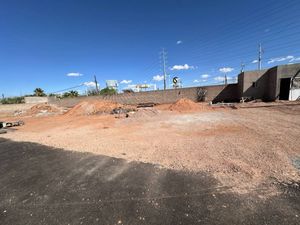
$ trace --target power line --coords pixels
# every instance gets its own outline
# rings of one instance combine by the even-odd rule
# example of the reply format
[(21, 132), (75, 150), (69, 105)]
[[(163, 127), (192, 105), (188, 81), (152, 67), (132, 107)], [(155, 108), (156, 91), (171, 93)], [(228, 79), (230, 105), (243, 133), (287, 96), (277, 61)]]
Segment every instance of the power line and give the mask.
[[(204, 62), (208, 62), (212, 61), (212, 59), (216, 60), (217, 59), (221, 59), (223, 63), (225, 58), (226, 61), (229, 61), (229, 59), (245, 60), (245, 57), (251, 57), (256, 58), (255, 55), (256, 55), (254, 51), (251, 53), (248, 51), (247, 53), (241, 54), (237, 54), (234, 52), (230, 52), (225, 54), (221, 52), (217, 52), (213, 54), (204, 54), (203, 57), (190, 57), (190, 59), (197, 59), (197, 62), (201, 61), (202, 63)], [(265, 46), (266, 53), (274, 53), (279, 51), (280, 50), (282, 52), (288, 49), (293, 47), (294, 49), (292, 50), (296, 51), (295, 48), (295, 44), (297, 43), (298, 45), (299, 41), (296, 41), (295, 43), (293, 42), (281, 45), (279, 45), (268, 47)], [(283, 53), (278, 53), (281, 54)]]
[[(209, 48), (210, 52), (213, 49), (217, 49), (225, 44), (228, 45), (233, 44), (231, 45), (236, 46), (239, 44), (243, 44), (238, 46), (240, 48), (244, 46), (249, 45), (249, 41), (251, 41), (255, 42), (264, 40), (264, 42), (283, 41), (287, 41), (286, 38), (288, 37), (292, 38), (294, 37), (296, 39), (298, 34), (300, 34), (300, 31), (293, 32), (286, 34), (284, 34), (282, 30), (278, 30), (280, 31), (270, 33), (270, 37), (268, 36), (267, 36), (263, 38), (258, 38), (255, 36), (252, 38), (242, 38), (244, 37), (238, 38), (234, 38), (234, 37), (228, 42), (224, 41), (218, 42), (211, 47), (212, 46), (207, 45), (203, 45), (203, 48)], [(199, 50), (191, 51), (191, 53), (196, 53), (200, 52)], [(300, 26), (300, 22), (299, 24), (296, 24), (295, 28)], [(201, 53), (203, 53), (203, 49), (201, 49)], [(292, 40), (289, 40), (289, 44), (291, 41)], [(193, 57), (197, 57), (196, 55)], [(300, 41), (296, 40), (297, 41), (299, 42)]]
[(152, 80), (153, 73), (152, 75), (152, 73), (154, 70), (159, 68), (159, 64), (157, 59), (153, 61), (149, 64), (147, 66), (145, 69), (139, 71), (138, 74), (140, 77), (140, 74), (144, 74), (144, 77), (148, 77), (145, 79), (148, 79), (150, 75), (149, 75), (151, 71), (151, 76), (150, 80)]
[[(288, 2), (286, 1), (282, 2), (282, 4), (277, 5), (276, 8), (270, 9), (270, 5), (268, 2), (263, 8), (263, 5), (260, 9), (262, 10), (259, 10), (255, 9), (255, 11), (247, 10), (248, 14), (246, 14), (243, 17), (244, 21), (249, 16), (248, 21), (252, 21), (255, 17), (255, 21), (259, 21), (262, 19), (266, 18), (271, 15), (273, 15), (278, 12), (281, 12), (284, 8), (288, 8), (288, 6), (291, 6), (289, 13), (287, 16), (292, 15), (293, 10), (295, 10), (295, 15), (293, 16), (298, 16), (298, 11), (296, 7), (292, 7), (295, 3), (296, 4), (300, 3), (296, 0), (297, 1), (292, 1)], [(256, 30), (259, 27), (264, 27), (266, 28), (264, 24), (260, 23), (251, 23), (253, 22), (244, 23), (243, 20), (238, 20), (234, 18), (230, 21), (228, 21), (228, 25), (226, 26), (225, 26), (221, 23), (215, 27), (215, 30), (218, 30), (219, 33), (224, 33), (226, 34), (221, 37), (223, 38), (229, 35), (231, 35), (230, 33), (226, 32), (232, 25), (232, 24), (237, 25), (242, 25), (242, 29), (246, 27), (248, 30), (250, 26), (255, 26)], [(190, 40), (189, 43), (199, 42), (199, 39), (193, 39), (195, 40)], [(278, 22), (282, 21), (282, 18), (278, 18), (281, 20)], [(273, 7), (276, 4), (272, 4)], [(264, 9), (268, 9), (269, 10), (264, 10)], [(274, 19), (271, 20), (274, 22)]]
[(57, 93), (64, 92), (69, 90), (78, 88), (83, 86), (86, 84), (82, 84), (68, 88), (53, 92), (50, 92), (54, 94)]

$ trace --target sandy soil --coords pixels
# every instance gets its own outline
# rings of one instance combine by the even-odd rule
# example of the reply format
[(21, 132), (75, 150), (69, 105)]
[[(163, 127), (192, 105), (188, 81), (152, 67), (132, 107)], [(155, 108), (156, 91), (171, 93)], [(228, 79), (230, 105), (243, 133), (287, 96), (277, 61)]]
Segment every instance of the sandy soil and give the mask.
[(0, 136), (17, 141), (30, 141), (74, 151), (83, 151), (125, 159), (131, 161), (139, 161), (157, 164), (161, 166), (178, 170), (206, 171), (212, 174), (224, 185), (230, 187), (237, 192), (247, 192), (263, 186), (268, 186), (275, 181), (300, 181), (300, 173), (292, 164), (292, 160), (300, 156), (300, 105), (280, 103), (271, 105), (259, 103), (256, 108), (254, 103), (249, 107), (244, 103), (242, 108), (234, 109), (226, 108), (207, 110), (207, 106), (188, 112), (170, 111), (171, 105), (140, 109), (136, 112), (129, 113), (129, 117), (114, 118), (117, 116), (108, 114), (84, 116), (80, 115), (72, 116), (67, 114), (52, 116), (23, 118), (26, 124), (15, 131)]

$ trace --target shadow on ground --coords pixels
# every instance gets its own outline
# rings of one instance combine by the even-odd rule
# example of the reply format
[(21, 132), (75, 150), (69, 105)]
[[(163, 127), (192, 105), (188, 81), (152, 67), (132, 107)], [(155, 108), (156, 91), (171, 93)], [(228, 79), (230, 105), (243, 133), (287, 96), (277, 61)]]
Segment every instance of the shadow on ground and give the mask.
[(248, 195), (238, 195), (232, 193), (207, 174), (174, 171), (160, 168), (154, 165), (134, 162), (129, 163), (124, 160), (92, 154), (66, 151), (28, 142), (15, 142), (1, 138), (0, 143), (0, 224), (31, 224), (89, 224), (164, 224), (229, 224), (300, 224), (300, 203), (299, 192), (293, 192), (293, 196), (287, 192), (263, 201), (254, 194)]

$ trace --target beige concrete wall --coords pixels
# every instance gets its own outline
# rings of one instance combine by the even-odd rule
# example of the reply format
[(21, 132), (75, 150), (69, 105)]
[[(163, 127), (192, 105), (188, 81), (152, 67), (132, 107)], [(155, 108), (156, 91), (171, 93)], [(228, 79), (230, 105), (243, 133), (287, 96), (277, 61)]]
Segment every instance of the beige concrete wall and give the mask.
[[(268, 101), (273, 101), (277, 99), (279, 95), (280, 89), (280, 78), (289, 78), (295, 75), (300, 69), (300, 64), (294, 64), (290, 65), (286, 65), (276, 66), (272, 68), (265, 70), (260, 70), (244, 72), (238, 75), (238, 94), (239, 98), (244, 97), (250, 97), (254, 99), (260, 99)], [(257, 86), (255, 87), (252, 86), (253, 82), (257, 82)]]
[(34, 104), (43, 103), (47, 103), (48, 101), (48, 97), (25, 97), (25, 103), (30, 104), (36, 103)]
[(15, 112), (16, 114), (20, 111), (25, 111), (29, 109), (36, 104), (26, 104), (22, 103), (24, 104), (0, 104), (0, 117), (4, 117), (14, 115)]
[[(266, 89), (267, 85), (265, 74), (266, 74), (267, 70), (255, 70), (257, 71), (252, 71), (244, 72), (238, 76), (240, 76), (239, 82), (240, 88), (239, 86), (240, 92), (240, 97), (251, 97), (255, 99), (261, 99), (264, 97), (264, 93)], [(254, 82), (256, 82), (256, 87), (252, 87)]]
[(95, 100), (100, 99), (108, 100), (124, 104), (129, 104), (150, 103), (148, 102), (159, 104), (167, 103), (171, 103), (175, 102), (181, 98), (186, 98), (190, 99), (194, 101), (199, 101), (199, 97), (198, 93), (202, 90), (206, 90), (206, 101), (213, 101), (217, 99), (219, 101), (230, 101), (236, 98), (237, 85), (215, 85), (217, 86), (212, 86), (196, 87), (165, 90), (142, 92), (137, 93), (117, 94), (117, 95), (102, 97), (104, 96), (94, 96), (71, 98), (66, 98), (61, 100), (53, 98), (49, 98), (49, 103), (55, 104), (66, 107), (71, 107), (77, 104), (78, 102), (91, 99)]

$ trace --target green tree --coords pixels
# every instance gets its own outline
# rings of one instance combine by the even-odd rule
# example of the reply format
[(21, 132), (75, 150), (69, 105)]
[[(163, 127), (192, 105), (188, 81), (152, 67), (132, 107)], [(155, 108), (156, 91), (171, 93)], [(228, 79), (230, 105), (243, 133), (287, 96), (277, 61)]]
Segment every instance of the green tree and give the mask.
[(87, 95), (90, 96), (94, 96), (99, 95), (99, 94), (95, 88), (94, 88), (87, 90)]
[(117, 91), (115, 89), (109, 88), (105, 88), (100, 91), (100, 95), (112, 95), (117, 94)]
[(78, 97), (79, 95), (78, 91), (71, 90), (71, 91), (63, 93), (63, 97), (62, 95), (63, 98), (72, 97)]
[(34, 95), (36, 96), (43, 97), (41, 96), (46, 96), (46, 94), (45, 94), (43, 89), (39, 88), (36, 88), (34, 91)]
[(78, 91), (71, 90), (69, 93), (70, 93), (70, 97), (78, 97), (79, 95)]
[(63, 99), (64, 98), (70, 97), (70, 93), (68, 92), (64, 92), (62, 95)]
[(16, 104), (25, 103), (24, 98), (25, 97), (11, 97), (9, 98), (5, 98), (1, 99), (0, 103), (3, 104)]

